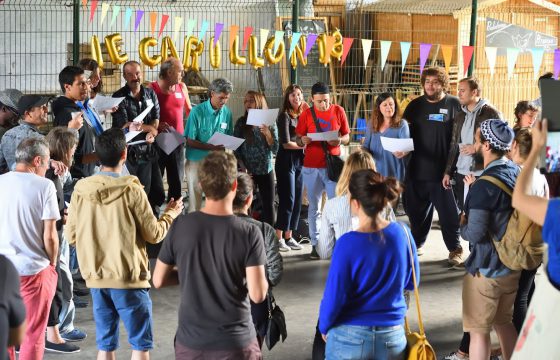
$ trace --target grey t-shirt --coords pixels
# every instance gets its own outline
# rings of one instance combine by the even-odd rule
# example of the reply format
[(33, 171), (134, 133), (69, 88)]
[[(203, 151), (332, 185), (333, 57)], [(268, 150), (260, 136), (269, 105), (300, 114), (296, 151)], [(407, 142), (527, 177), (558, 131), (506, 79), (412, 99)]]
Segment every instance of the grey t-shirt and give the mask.
[(181, 301), (179, 311), (179, 321), (176, 339), (180, 344), (193, 349), (204, 350), (232, 350), (246, 347), (256, 336), (250, 313), (250, 305), (246, 283), (246, 267), (265, 265), (266, 259), (261, 229), (235, 216), (213, 216), (198, 211), (177, 218), (170, 229), (159, 254), (159, 260), (169, 265), (176, 265), (178, 269), (181, 293)]

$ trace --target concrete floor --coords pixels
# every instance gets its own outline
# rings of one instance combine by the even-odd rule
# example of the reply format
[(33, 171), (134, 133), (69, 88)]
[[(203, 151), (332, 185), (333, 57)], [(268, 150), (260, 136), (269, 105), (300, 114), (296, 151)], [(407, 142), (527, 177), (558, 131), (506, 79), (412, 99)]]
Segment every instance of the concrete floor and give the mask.
[[(284, 253), (284, 269), (283, 280), (274, 290), (277, 302), (286, 315), (288, 334), (286, 342), (277, 344), (272, 351), (263, 350), (265, 359), (310, 359), (313, 339), (318, 315), (318, 311), (329, 266), (329, 261), (311, 261), (306, 258), (311, 246), (306, 245), (304, 250)], [(462, 334), (461, 315), (461, 288), (463, 271), (453, 270), (448, 267), (446, 260), (448, 254), (443, 242), (440, 231), (433, 228), (425, 246), (425, 255), (421, 256), (421, 283), (420, 292), (424, 323), (429, 340), (434, 347), (439, 358), (457, 348)], [(176, 326), (180, 291), (176, 288), (152, 289), (155, 347), (151, 353), (151, 359), (174, 359), (173, 342)], [(66, 358), (91, 359), (96, 357), (95, 330), (91, 307), (77, 310), (75, 326), (86, 331), (89, 337), (78, 345), (82, 348), (80, 353), (62, 356)], [(130, 350), (124, 329), (121, 325), (120, 341), (121, 347), (117, 353), (117, 358), (130, 358)], [(411, 304), (410, 316), (413, 325), (413, 329), (417, 329), (416, 322), (417, 317), (415, 309)], [(45, 359), (59, 359), (62, 355), (46, 353)], [(468, 248), (465, 242), (463, 248)]]

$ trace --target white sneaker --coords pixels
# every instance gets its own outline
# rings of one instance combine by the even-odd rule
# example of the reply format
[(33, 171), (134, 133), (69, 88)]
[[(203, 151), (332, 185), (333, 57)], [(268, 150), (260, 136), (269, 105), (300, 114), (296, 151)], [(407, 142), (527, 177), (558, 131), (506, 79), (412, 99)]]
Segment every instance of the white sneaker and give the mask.
[(457, 352), (455, 351), (444, 357), (442, 360), (469, 360), (469, 359), (468, 355), (461, 355)]
[(280, 239), (279, 242), (279, 251), (284, 252), (290, 251), (291, 248), (287, 245), (284, 239)]
[(296, 239), (291, 238), (285, 243), (293, 250), (300, 250), (303, 248), (294, 240)]

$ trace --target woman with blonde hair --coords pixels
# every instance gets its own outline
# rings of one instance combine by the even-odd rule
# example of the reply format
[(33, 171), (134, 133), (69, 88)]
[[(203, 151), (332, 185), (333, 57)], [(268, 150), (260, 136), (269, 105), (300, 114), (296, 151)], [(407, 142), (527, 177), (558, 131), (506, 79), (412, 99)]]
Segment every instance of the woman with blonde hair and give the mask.
[[(346, 161), (344, 166), (336, 188), (336, 197), (327, 201), (324, 207), (322, 216), (321, 225), (317, 248), (317, 251), (321, 259), (327, 259), (331, 257), (335, 241), (342, 235), (347, 232), (352, 230), (352, 216), (350, 210), (350, 205), (348, 195), (348, 188), (351, 175), (358, 170), (369, 169), (376, 171), (376, 165), (373, 158), (369, 152), (359, 149), (350, 155)], [(390, 221), (395, 221), (395, 215), (390, 205), (382, 211), (383, 217)]]
[(262, 213), (261, 220), (273, 226), (274, 224), (274, 171), (272, 161), (272, 157), (277, 153), (279, 144), (278, 139), (278, 133), (276, 125), (268, 126), (253, 126), (247, 124), (248, 113), (250, 109), (268, 109), (266, 99), (264, 95), (255, 91), (248, 91), (245, 96), (244, 103), (246, 112), (242, 117), (238, 119), (234, 127), (233, 136), (245, 139), (244, 143), (234, 152), (241, 165), (252, 177), (255, 184), (257, 185), (262, 203)]

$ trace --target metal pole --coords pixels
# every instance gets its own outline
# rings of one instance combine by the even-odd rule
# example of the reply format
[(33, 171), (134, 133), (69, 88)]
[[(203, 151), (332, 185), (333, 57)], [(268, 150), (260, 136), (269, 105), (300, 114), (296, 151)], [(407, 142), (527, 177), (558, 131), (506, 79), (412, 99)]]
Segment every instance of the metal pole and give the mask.
[[(477, 15), (477, 9), (478, 1), (476, 0), (472, 0), (471, 13), (470, 35), (469, 44), (471, 46), (476, 46), (476, 37)], [(468, 76), (472, 76), (474, 70), (475, 64), (475, 59), (476, 49), (473, 53), (472, 59), (468, 70)]]
[[(299, 0), (293, 0), (292, 19), (292, 34), (299, 31)], [(291, 68), (290, 73), (290, 78), (291, 84), (296, 84), (297, 82), (297, 68)], [(290, 62), (288, 58), (287, 65), (288, 66), (290, 66)]]
[(79, 20), (80, 4), (80, 0), (74, 0), (73, 3), (73, 48), (72, 46), (73, 52), (73, 65), (76, 66), (79, 60), (80, 41), (79, 30)]

